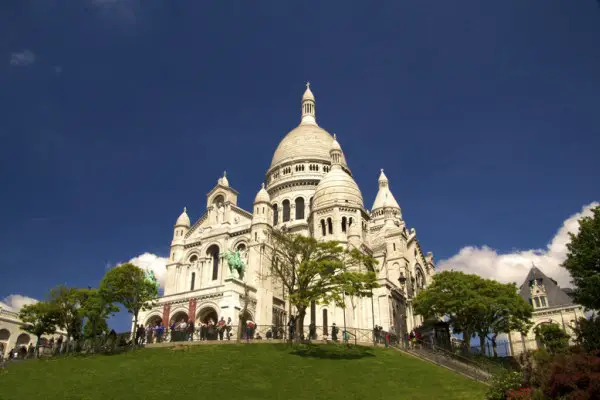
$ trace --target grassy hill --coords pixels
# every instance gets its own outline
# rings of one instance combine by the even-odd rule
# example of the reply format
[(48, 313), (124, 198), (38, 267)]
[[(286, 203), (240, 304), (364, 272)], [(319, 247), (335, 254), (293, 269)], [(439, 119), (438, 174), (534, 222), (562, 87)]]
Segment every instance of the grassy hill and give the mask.
[(0, 400), (98, 399), (106, 400), (121, 399), (229, 399), (324, 399), (328, 400), (369, 399), (482, 399), (486, 390), (485, 386), (446, 369), (418, 360), (392, 349), (357, 347), (349, 349), (342, 346), (325, 345), (292, 347), (281, 344), (259, 344), (251, 345), (238, 344), (234, 345), (201, 345), (178, 348), (142, 349), (118, 355), (77, 356), (15, 363), (0, 373)]

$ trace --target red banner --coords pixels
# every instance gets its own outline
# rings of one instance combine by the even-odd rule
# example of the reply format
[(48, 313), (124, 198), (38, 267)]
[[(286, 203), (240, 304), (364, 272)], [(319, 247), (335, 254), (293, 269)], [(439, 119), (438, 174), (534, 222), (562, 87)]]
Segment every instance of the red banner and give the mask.
[(189, 300), (188, 315), (188, 321), (195, 321), (196, 308), (197, 300), (195, 299), (191, 299)]
[(169, 326), (170, 307), (170, 304), (165, 304), (163, 308), (163, 321), (162, 321), (164, 326)]

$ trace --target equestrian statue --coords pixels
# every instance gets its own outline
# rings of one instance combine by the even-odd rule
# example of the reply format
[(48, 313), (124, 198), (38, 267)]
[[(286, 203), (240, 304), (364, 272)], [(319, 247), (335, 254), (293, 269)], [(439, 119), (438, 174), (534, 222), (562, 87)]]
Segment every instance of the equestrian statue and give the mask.
[(231, 274), (233, 275), (236, 270), (239, 279), (243, 280), (244, 276), (245, 268), (244, 260), (243, 262), (239, 249), (234, 252), (226, 251), (224, 254), (227, 259), (228, 266)]

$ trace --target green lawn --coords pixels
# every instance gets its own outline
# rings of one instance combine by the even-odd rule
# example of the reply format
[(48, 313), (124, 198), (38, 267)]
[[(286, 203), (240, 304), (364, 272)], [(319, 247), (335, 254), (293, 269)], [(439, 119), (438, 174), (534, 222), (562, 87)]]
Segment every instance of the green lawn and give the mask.
[(258, 344), (252, 345), (237, 344), (233, 345), (200, 345), (181, 348), (144, 349), (117, 355), (82, 356), (28, 361), (13, 364), (0, 373), (0, 400), (99, 399), (103, 400), (132, 399), (236, 399), (316, 399), (363, 399), (367, 400), (392, 399), (483, 399), (486, 387), (451, 371), (413, 358), (392, 349), (358, 347), (347, 349), (343, 346), (325, 345), (293, 347), (281, 344)]

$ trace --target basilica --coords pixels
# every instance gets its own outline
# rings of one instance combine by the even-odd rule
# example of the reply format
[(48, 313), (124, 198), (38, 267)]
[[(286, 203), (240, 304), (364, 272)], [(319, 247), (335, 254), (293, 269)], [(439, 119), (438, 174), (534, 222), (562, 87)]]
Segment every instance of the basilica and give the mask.
[[(205, 213), (192, 224), (185, 208), (175, 223), (163, 294), (152, 309), (141, 313), (139, 321), (151, 326), (161, 322), (167, 325), (183, 319), (197, 323), (223, 318), (237, 321), (241, 311), (245, 310), (242, 318), (252, 320), (258, 325), (285, 326), (289, 309), (284, 288), (272, 279), (265, 277), (270, 267), (270, 261), (265, 252), (265, 244), (271, 229), (286, 229), (291, 232), (314, 237), (318, 240), (337, 240), (344, 246), (354, 246), (378, 259), (376, 270), (380, 287), (374, 291), (372, 298), (348, 299), (346, 308), (312, 303), (304, 323), (324, 327), (334, 324), (368, 330), (377, 325), (403, 336), (423, 321), (413, 311), (412, 300), (431, 280), (435, 270), (432, 252), (423, 252), (417, 238), (415, 229), (407, 227), (403, 219), (401, 209), (390, 188), (390, 183), (382, 169), (378, 177), (379, 189), (370, 210), (366, 209), (361, 191), (353, 178), (349, 165), (338, 139), (317, 124), (315, 98), (308, 83), (301, 102), (301, 119), (299, 125), (284, 136), (275, 151), (261, 187), (255, 197), (252, 210), (245, 210), (238, 206), (238, 193), (224, 173), (207, 195)], [(225, 252), (239, 250), (246, 265), (246, 272), (242, 278), (228, 269)]]

